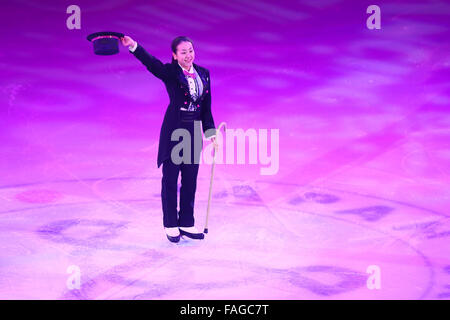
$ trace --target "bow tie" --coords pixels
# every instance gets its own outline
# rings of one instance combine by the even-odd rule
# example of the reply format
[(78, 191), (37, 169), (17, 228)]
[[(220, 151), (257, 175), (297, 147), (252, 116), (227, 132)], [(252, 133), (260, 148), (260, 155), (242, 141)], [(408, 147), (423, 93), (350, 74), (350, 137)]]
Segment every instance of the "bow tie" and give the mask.
[(194, 73), (190, 73), (187, 71), (183, 69), (183, 72), (185, 76), (188, 76), (192, 78), (195, 78), (196, 76), (195, 71)]

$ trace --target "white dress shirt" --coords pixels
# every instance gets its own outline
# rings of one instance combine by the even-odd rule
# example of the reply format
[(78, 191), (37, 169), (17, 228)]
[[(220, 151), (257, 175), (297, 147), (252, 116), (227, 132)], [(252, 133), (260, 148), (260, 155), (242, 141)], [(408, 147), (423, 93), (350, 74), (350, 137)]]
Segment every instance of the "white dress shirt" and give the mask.
[[(196, 85), (196, 80), (195, 80), (191, 77), (186, 75), (186, 77), (189, 87), (190, 94), (194, 101), (198, 98), (199, 94), (199, 90), (198, 83)], [(189, 70), (188, 70), (182, 67), (178, 61), (178, 65), (184, 70), (190, 73), (196, 73), (193, 67), (193, 65), (192, 64)], [(189, 108), (189, 111), (194, 111), (193, 109)], [(191, 108), (192, 106), (192, 102), (190, 106)]]

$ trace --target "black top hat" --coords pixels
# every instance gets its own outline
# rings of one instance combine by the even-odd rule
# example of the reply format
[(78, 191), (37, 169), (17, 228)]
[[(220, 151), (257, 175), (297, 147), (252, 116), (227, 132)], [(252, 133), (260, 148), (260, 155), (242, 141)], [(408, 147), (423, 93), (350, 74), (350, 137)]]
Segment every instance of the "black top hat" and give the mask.
[(87, 40), (93, 42), (94, 46), (94, 53), (98, 55), (111, 55), (115, 54), (119, 52), (119, 48), (118, 43), (120, 38), (124, 37), (124, 34), (115, 32), (97, 32), (87, 36)]

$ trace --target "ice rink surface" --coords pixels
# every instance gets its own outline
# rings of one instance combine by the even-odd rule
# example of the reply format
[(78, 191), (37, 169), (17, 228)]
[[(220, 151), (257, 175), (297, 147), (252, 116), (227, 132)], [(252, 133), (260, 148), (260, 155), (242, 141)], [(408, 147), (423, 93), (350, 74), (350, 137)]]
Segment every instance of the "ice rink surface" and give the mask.
[[(3, 41), (9, 49), (0, 51), (0, 204), (0, 299), (450, 299), (450, 134), (449, 27), (450, 3), (443, 1), (378, 1), (383, 21), (379, 31), (366, 28), (366, 4), (356, 1), (154, 1), (78, 1), (82, 14), (82, 30), (67, 30), (65, 6), (46, 1), (15, 0), (3, 7), (4, 21), (15, 33), (7, 33)], [(260, 129), (279, 130), (278, 155), (275, 174), (263, 175), (260, 170), (271, 166), (258, 154), (256, 163), (249, 163), (248, 146), (245, 164), (216, 163), (208, 235), (201, 241), (184, 238), (177, 244), (170, 243), (163, 232), (161, 204), (161, 169), (156, 166), (159, 131), (168, 99), (163, 83), (151, 75), (123, 46), (118, 56), (95, 56), (86, 35), (103, 30), (123, 32), (139, 42), (147, 50), (165, 62), (170, 62), (170, 41), (180, 34), (193, 38), (197, 64), (211, 70), (212, 110), (216, 125), (226, 121), (228, 129), (254, 130), (261, 142)], [(203, 230), (211, 173), (211, 163), (200, 164), (195, 206), (195, 225)], [(80, 275), (80, 288), (73, 287), (75, 274)], [(375, 275), (380, 286), (373, 288)]]

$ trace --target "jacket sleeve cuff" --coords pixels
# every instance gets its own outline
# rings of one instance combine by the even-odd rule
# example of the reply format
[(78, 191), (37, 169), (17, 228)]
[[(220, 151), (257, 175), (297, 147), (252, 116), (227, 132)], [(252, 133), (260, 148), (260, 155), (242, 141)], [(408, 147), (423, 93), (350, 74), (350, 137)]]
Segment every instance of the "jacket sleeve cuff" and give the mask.
[(138, 44), (135, 40), (135, 42), (134, 46), (130, 46), (129, 49), (130, 52), (134, 52), (136, 49)]

